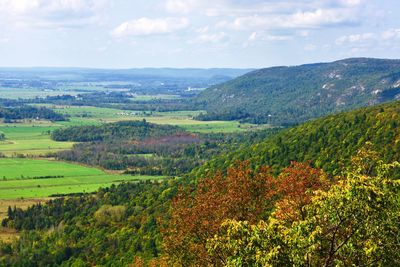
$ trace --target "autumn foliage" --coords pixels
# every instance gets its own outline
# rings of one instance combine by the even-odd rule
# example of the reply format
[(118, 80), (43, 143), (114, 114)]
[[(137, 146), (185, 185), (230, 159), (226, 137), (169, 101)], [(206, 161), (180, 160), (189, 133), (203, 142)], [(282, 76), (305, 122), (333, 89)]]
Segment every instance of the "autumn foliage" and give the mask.
[(277, 218), (289, 221), (294, 221), (305, 217), (304, 208), (305, 206), (310, 203), (313, 191), (320, 189), (326, 190), (329, 186), (330, 182), (325, 174), (321, 170), (312, 168), (308, 164), (293, 162), (290, 166), (283, 170), (279, 176), (274, 181), (275, 190), (271, 190), (271, 194), (279, 194), (279, 199), (275, 205), (276, 207), (274, 215)]
[(195, 191), (181, 190), (173, 202), (171, 220), (168, 227), (164, 231), (165, 251), (174, 265), (187, 266), (196, 266), (215, 265), (215, 259), (209, 256), (206, 249), (207, 240), (213, 237), (218, 231), (222, 223), (227, 219), (232, 219), (240, 221), (247, 221), (252, 224), (257, 222), (261, 219), (267, 219), (277, 203), (276, 215), (281, 217), (296, 218), (302, 214), (301, 208), (310, 202), (310, 191), (327, 187), (328, 182), (322, 171), (312, 168), (306, 163), (295, 163), (283, 170), (279, 177), (274, 177), (269, 167), (262, 167), (258, 170), (253, 170), (246, 161), (240, 162), (228, 170), (227, 175), (218, 172), (215, 176), (200, 180)]
[[(353, 158), (354, 165), (345, 172), (343, 176), (326, 190), (314, 190), (312, 196), (304, 198), (305, 202), (300, 201), (292, 203), (299, 204), (308, 203), (300, 208), (301, 213), (297, 218), (289, 216), (279, 216), (283, 212), (279, 208), (281, 201), (277, 202), (277, 212), (272, 213), (267, 221), (261, 220), (255, 224), (244, 221), (232, 220), (228, 219), (222, 223), (219, 233), (207, 241), (207, 248), (210, 255), (216, 262), (214, 266), (342, 266), (400, 266), (399, 244), (400, 228), (400, 212), (399, 199), (400, 185), (398, 175), (400, 168), (400, 163), (396, 162), (385, 164), (376, 157), (376, 152), (363, 149)], [(293, 200), (302, 200), (296, 196)], [(297, 182), (301, 184), (301, 176)], [(294, 173), (289, 169), (290, 176)]]

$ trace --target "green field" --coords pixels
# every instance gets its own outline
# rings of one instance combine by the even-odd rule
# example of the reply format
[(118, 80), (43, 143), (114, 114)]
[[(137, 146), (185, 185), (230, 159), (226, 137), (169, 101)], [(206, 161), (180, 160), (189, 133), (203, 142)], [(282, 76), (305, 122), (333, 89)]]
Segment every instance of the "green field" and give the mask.
[(6, 124), (0, 124), (0, 132), (4, 133), (6, 137), (6, 141), (0, 141), (0, 152), (8, 156), (12, 156), (18, 154), (31, 155), (35, 156), (67, 149), (72, 148), (73, 142), (58, 142), (51, 140), (49, 132), (59, 128), (78, 125), (95, 125), (126, 120), (141, 120), (145, 119), (150, 123), (176, 125), (182, 127), (188, 131), (205, 133), (216, 132), (225, 132), (227, 133), (254, 130), (267, 127), (262, 125), (244, 124), (234, 121), (199, 121), (192, 119), (202, 111), (153, 112), (129, 111), (108, 108), (86, 107), (64, 106), (44, 105), (62, 114), (69, 116), (69, 121), (53, 123), (49, 122), (34, 121), (30, 122)]
[[(99, 169), (87, 167), (76, 164), (47, 160), (28, 159), (4, 158), (0, 160), (0, 199), (35, 198), (48, 197), (54, 194), (64, 194), (84, 192), (92, 192), (101, 187), (108, 187), (113, 184), (117, 184), (124, 181), (134, 181), (148, 179), (154, 180), (164, 178), (159, 176), (135, 176), (112, 174), (106, 173)], [(38, 177), (52, 176), (55, 178), (40, 178)]]
[(70, 116), (70, 121), (60, 123), (67, 126), (72, 125), (80, 125), (97, 124), (109, 122), (114, 122), (124, 120), (145, 120), (152, 123), (175, 125), (180, 126), (191, 132), (200, 132), (204, 133), (211, 132), (236, 132), (252, 130), (267, 127), (263, 125), (243, 124), (237, 121), (200, 121), (192, 119), (204, 111), (185, 111), (163, 112), (153, 112), (131, 111), (107, 108), (90, 107), (56, 106), (48, 105), (46, 106), (62, 114)]
[[(40, 88), (28, 87), (20, 88), (4, 87), (0, 87), (0, 92), (1, 98), (16, 99), (30, 99), (38, 97), (40, 98), (44, 98), (48, 96), (71, 95), (75, 95), (87, 93), (91, 92), (112, 91), (126, 91), (126, 89), (114, 89), (106, 88), (107, 85), (114, 84), (118, 84), (122, 85), (125, 84), (129, 85), (132, 83), (116, 82), (73, 82), (72, 81), (63, 83), (59, 82), (55, 86), (50, 89), (46, 88)], [(58, 77), (61, 79), (73, 79), (78, 77), (72, 76), (63, 76)]]
[[(9, 157), (20, 154), (36, 156), (71, 148), (73, 144), (72, 142), (57, 142), (50, 139), (50, 132), (61, 127), (66, 127), (76, 125), (92, 125), (125, 120), (140, 120), (145, 119), (151, 123), (178, 125), (191, 132), (234, 132), (258, 129), (255, 125), (241, 123), (234, 121), (197, 121), (192, 118), (203, 111), (152, 112), (130, 111), (109, 108), (62, 106), (46, 105), (58, 112), (69, 116), (69, 121), (55, 123), (42, 121), (26, 121), (22, 123), (0, 124), (0, 131), (5, 134), (6, 140), (0, 142), (0, 152)], [(151, 179), (160, 177), (142, 176), (125, 176), (106, 173), (99, 169), (84, 167), (79, 165), (47, 160), (29, 159), (5, 158), (0, 160), (0, 199), (35, 198), (47, 197), (54, 194), (84, 192), (91, 192), (96, 190), (100, 187), (106, 187), (119, 182), (140, 179)], [(37, 179), (44, 176), (62, 176), (62, 178), (55, 178)], [(142, 155), (148, 157), (153, 155)]]
[(18, 98), (27, 99), (37, 98), (35, 97), (43, 98), (47, 96), (55, 96), (68, 94), (71, 95), (77, 95), (85, 92), (79, 91), (61, 90), (39, 90), (35, 88), (8, 88), (0, 87), (0, 93), (2, 98), (15, 99), (20, 99)]
[(73, 144), (72, 142), (58, 142), (51, 140), (49, 132), (59, 128), (78, 125), (95, 125), (126, 120), (141, 120), (145, 119), (150, 123), (176, 125), (182, 127), (188, 131), (193, 132), (209, 133), (214, 132), (223, 132), (227, 133), (254, 130), (268, 127), (264, 125), (243, 124), (236, 121), (199, 121), (192, 119), (203, 111), (152, 112), (130, 111), (109, 108), (85, 107), (44, 105), (62, 114), (69, 116), (69, 121), (53, 123), (41, 121), (23, 122), (25, 123), (0, 124), (0, 132), (4, 133), (6, 137), (6, 141), (0, 141), (0, 152), (8, 156), (15, 156), (16, 154), (31, 155), (35, 156), (40, 155), (45, 155), (50, 152), (55, 152), (71, 148)]
[(7, 124), (0, 124), (0, 132), (4, 133), (6, 137), (6, 141), (0, 141), (0, 152), (8, 156), (12, 156), (16, 154), (33, 155), (43, 155), (50, 152), (55, 152), (72, 147), (73, 142), (57, 142), (50, 139), (49, 131), (54, 130), (62, 126), (61, 125), (50, 123), (33, 122), (35, 123)]

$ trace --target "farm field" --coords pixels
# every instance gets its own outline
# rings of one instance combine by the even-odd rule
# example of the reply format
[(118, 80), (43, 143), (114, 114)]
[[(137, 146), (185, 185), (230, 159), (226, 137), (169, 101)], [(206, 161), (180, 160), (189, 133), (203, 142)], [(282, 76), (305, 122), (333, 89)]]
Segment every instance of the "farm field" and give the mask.
[(163, 112), (150, 112), (121, 110), (117, 109), (92, 107), (55, 106), (48, 105), (46, 106), (62, 114), (71, 116), (69, 122), (59, 122), (65, 126), (78, 125), (99, 124), (109, 122), (114, 122), (124, 120), (142, 120), (144, 119), (149, 122), (157, 124), (166, 124), (180, 126), (191, 132), (211, 133), (212, 132), (224, 132), (228, 133), (235, 132), (240, 132), (250, 130), (261, 129), (266, 127), (266, 125), (243, 124), (237, 121), (200, 121), (192, 119), (204, 111), (185, 111)]
[(12, 156), (17, 154), (32, 155), (36, 156), (39, 155), (43, 155), (50, 152), (55, 152), (72, 147), (73, 142), (58, 142), (51, 140), (49, 132), (63, 126), (57, 124), (46, 122), (33, 122), (35, 123), (5, 124), (0, 124), (0, 132), (4, 133), (6, 137), (6, 141), (0, 141), (0, 152), (7, 156)]
[[(47, 88), (23, 87), (24, 88), (8, 87), (0, 87), (1, 98), (14, 99), (23, 99), (44, 98), (48, 96), (71, 95), (75, 96), (75, 95), (88, 93), (89, 92), (99, 92), (103, 91), (107, 92), (112, 91), (127, 91), (124, 89), (114, 89), (108, 88), (105, 86), (112, 84), (128, 85), (132, 83), (115, 82), (111, 83), (107, 82), (72, 82), (60, 83), (60, 82), (56, 85), (51, 87), (51, 89)], [(73, 79), (77, 77), (72, 76), (68, 77), (64, 76), (57, 78), (68, 79)], [(165, 95), (160, 95), (159, 98), (164, 98)], [(152, 100), (151, 96), (144, 96), (145, 99), (150, 97)], [(165, 98), (172, 99), (166, 96)]]
[(41, 90), (34, 88), (7, 88), (1, 87), (0, 90), (1, 98), (16, 99), (22, 98), (26, 99), (30, 99), (38, 97), (43, 98), (47, 96), (55, 96), (67, 94), (72, 95), (77, 95), (84, 92), (80, 91), (66, 90), (61, 89), (59, 90), (44, 90), (46, 89)]
[[(103, 108), (88, 106), (81, 107), (69, 106), (58, 106), (50, 104), (40, 104), (68, 116), (69, 121), (61, 122), (54, 122), (33, 120), (10, 124), (0, 123), (0, 132), (5, 133), (6, 141), (0, 141), (0, 152), (8, 158), (0, 158), (0, 218), (4, 216), (8, 206), (14, 206), (25, 208), (33, 204), (46, 200), (53, 195), (96, 191), (99, 187), (106, 187), (125, 181), (131, 181), (147, 179), (159, 179), (164, 177), (154, 176), (134, 176), (110, 174), (98, 169), (58, 161), (39, 159), (15, 158), (18, 154), (35, 157), (71, 148), (74, 142), (57, 142), (50, 139), (50, 132), (61, 127), (80, 125), (95, 125), (126, 120), (146, 120), (151, 123), (177, 125), (191, 132), (209, 133), (214, 132), (233, 132), (253, 130), (264, 127), (247, 124), (242, 124), (236, 121), (197, 121), (192, 118), (205, 111), (148, 112), (150, 111), (131, 111), (109, 108)], [(2, 229), (0, 233), (0, 239), (5, 240), (16, 235), (8, 229)], [(143, 154), (143, 157), (152, 157), (152, 154)]]
[(6, 141), (0, 141), (0, 152), (8, 157), (19, 154), (37, 156), (72, 148), (73, 142), (57, 142), (50, 139), (50, 132), (61, 127), (81, 125), (95, 125), (126, 120), (146, 120), (151, 123), (177, 125), (191, 132), (206, 133), (217, 133), (222, 132), (229, 133), (260, 129), (267, 127), (266, 125), (243, 124), (236, 121), (197, 121), (192, 118), (203, 111), (152, 112), (134, 111), (128, 111), (108, 108), (64, 106), (44, 105), (53, 109), (57, 112), (69, 116), (69, 121), (55, 123), (43, 121), (33, 121), (29, 122), (8, 124), (0, 123), (0, 132), (4, 133), (6, 137)]
[(0, 200), (26, 198), (38, 198), (49, 197), (56, 194), (65, 194), (85, 192), (92, 192), (101, 187), (106, 187), (126, 181), (133, 181), (150, 179), (153, 180), (164, 178), (160, 176), (134, 176), (113, 174), (109, 174), (99, 169), (87, 167), (75, 164), (49, 160), (27, 159), (4, 158), (0, 160)]

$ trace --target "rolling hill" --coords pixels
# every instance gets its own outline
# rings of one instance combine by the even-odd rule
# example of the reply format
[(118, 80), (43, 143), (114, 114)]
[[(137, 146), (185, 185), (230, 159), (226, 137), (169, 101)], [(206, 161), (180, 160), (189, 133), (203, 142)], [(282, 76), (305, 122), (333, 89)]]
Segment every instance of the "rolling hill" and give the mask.
[(207, 173), (212, 173), (218, 170), (225, 170), (239, 160), (249, 160), (251, 165), (255, 168), (264, 165), (272, 166), (276, 171), (289, 165), (291, 161), (305, 162), (310, 161), (315, 167), (323, 169), (329, 173), (336, 174), (343, 167), (349, 166), (350, 161), (360, 148), (368, 146), (373, 150), (379, 153), (379, 157), (385, 162), (400, 161), (400, 101), (397, 101), (333, 115), (307, 122), (299, 126), (287, 129), (254, 145), (238, 149), (227, 154), (216, 157), (195, 171), (195, 177), (202, 177)]
[(225, 119), (238, 119), (260, 123), (271, 123), (276, 125), (295, 124), (314, 118), (333, 113), (376, 104), (400, 98), (400, 60), (373, 59), (367, 58), (352, 58), (328, 63), (322, 63), (288, 67), (275, 67), (257, 70), (227, 82), (213, 86), (202, 92), (196, 99), (197, 103), (206, 106), (207, 114), (198, 117), (204, 120)]
[[(60, 265), (77, 266), (96, 265), (113, 266), (130, 265), (135, 255), (149, 261), (163, 255), (163, 240), (160, 228), (168, 219), (171, 210), (170, 203), (180, 187), (189, 183), (196, 183), (196, 179), (174, 179), (155, 183), (148, 182), (130, 183), (99, 190), (96, 194), (53, 200), (44, 205), (36, 205), (25, 211), (20, 209), (10, 209), (8, 218), (3, 221), (3, 225), (7, 225), (19, 230), (26, 230), (21, 233), (21, 238), (17, 239), (11, 244), (1, 244), (0, 266), (29, 266), (33, 259), (41, 266)], [(400, 101), (389, 103), (328, 116), (283, 131), (259, 143), (218, 156), (191, 175), (193, 177), (203, 177), (208, 172), (212, 175), (232, 165), (239, 159), (251, 161), (249, 167), (253, 169), (265, 164), (278, 169), (289, 165), (291, 160), (310, 161), (317, 167), (322, 168), (331, 174), (335, 174), (349, 163), (351, 156), (356, 154), (358, 149), (371, 141), (373, 149), (380, 153), (379, 158), (386, 162), (400, 160)]]

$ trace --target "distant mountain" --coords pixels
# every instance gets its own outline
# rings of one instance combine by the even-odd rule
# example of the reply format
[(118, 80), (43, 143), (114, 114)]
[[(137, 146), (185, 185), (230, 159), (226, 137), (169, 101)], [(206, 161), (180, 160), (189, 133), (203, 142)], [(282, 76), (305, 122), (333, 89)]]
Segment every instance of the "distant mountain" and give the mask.
[(352, 58), (328, 63), (322, 63), (288, 67), (273, 67), (254, 71), (227, 82), (210, 87), (201, 93), (195, 100), (200, 104), (205, 106), (208, 113), (199, 117), (208, 120), (219, 119), (223, 120), (238, 119), (261, 123), (266, 123), (270, 122), (277, 125), (299, 123), (310, 119), (337, 112), (375, 104), (400, 98), (400, 60), (373, 59), (367, 58)]
[(199, 68), (143, 68), (121, 69), (102, 69), (80, 68), (62, 68), (40, 67), (35, 67), (31, 68), (0, 68), (0, 79), (29, 79), (47, 81), (45, 80), (55, 81), (59, 80), (82, 81), (135, 81), (143, 79), (163, 79), (167, 78), (172, 79), (192, 79), (225, 81), (237, 77), (253, 70), (253, 69), (216, 68), (205, 69)]
[(225, 170), (229, 167), (235, 165), (236, 160), (249, 160), (249, 164), (254, 168), (264, 165), (272, 166), (276, 171), (289, 165), (291, 161), (303, 162), (309, 161), (318, 168), (322, 168), (329, 173), (334, 174), (343, 167), (349, 166), (352, 156), (356, 155), (357, 151), (370, 143), (369, 148), (379, 153), (379, 158), (386, 162), (400, 161), (400, 100), (371, 107), (363, 108), (317, 119), (283, 131), (251, 146), (242, 147), (223, 155), (217, 156), (192, 173), (197, 177), (204, 177), (206, 173), (213, 173), (218, 170)]

